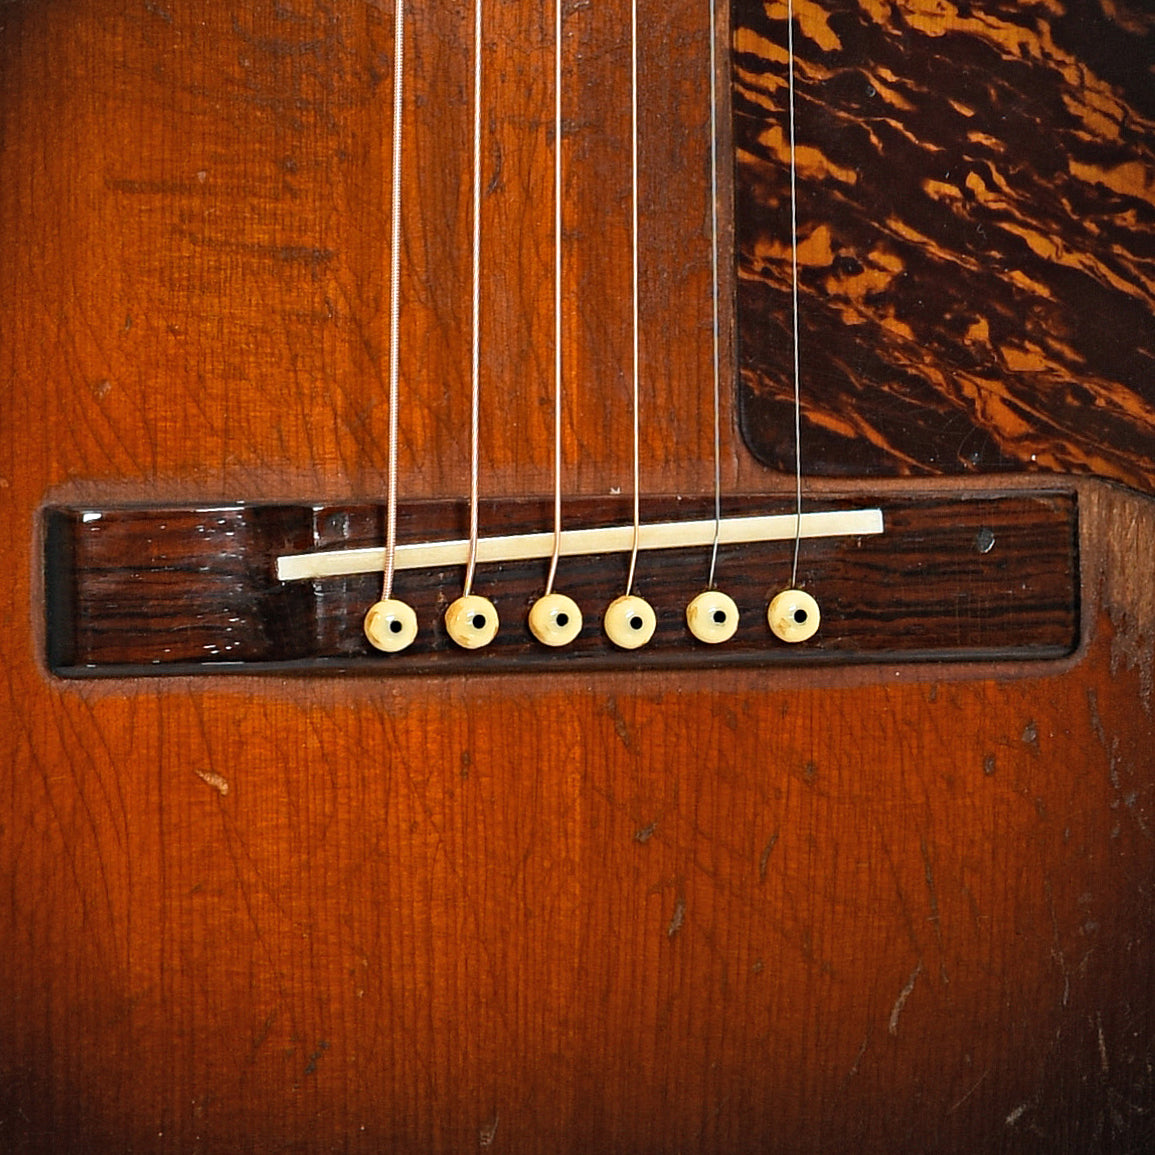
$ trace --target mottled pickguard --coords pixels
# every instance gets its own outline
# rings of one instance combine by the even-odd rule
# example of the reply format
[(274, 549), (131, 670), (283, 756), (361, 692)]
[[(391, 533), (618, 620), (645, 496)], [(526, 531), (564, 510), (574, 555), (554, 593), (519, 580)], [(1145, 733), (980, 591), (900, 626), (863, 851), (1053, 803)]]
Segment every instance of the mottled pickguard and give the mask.
[[(967, 5), (934, 0), (798, 0), (795, 6), (797, 204), (803, 452), (806, 472), (832, 475), (943, 474), (1038, 469), (1095, 474), (1155, 489), (1155, 10), (1140, 0), (985, 0)], [(759, 460), (784, 471), (794, 466), (786, 4), (737, 0), (732, 9), (739, 400), (744, 437)]]

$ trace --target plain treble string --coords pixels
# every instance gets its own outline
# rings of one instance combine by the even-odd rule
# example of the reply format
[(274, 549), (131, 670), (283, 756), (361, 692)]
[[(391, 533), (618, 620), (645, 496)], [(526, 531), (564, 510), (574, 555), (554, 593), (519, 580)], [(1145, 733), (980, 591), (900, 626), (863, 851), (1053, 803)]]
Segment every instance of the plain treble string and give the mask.
[(541, 644), (553, 647), (563, 646), (573, 641), (581, 631), (583, 620), (579, 607), (571, 598), (554, 590), (563, 537), (562, 524), (562, 408), (563, 386), (563, 147), (563, 0), (555, 0), (554, 55), (554, 113), (553, 117), (554, 171), (553, 175), (554, 217), (554, 370), (553, 393), (553, 542), (544, 594), (533, 603), (528, 620), (531, 631)]
[(556, 576), (562, 527), (561, 491), (563, 355), (563, 155), (562, 150), (563, 124), (562, 120), (563, 0), (555, 0), (554, 89), (554, 115), (553, 124), (554, 148), (553, 200), (554, 216), (554, 275), (553, 279), (554, 301), (553, 489), (555, 550), (551, 559), (546, 586), (546, 596), (552, 594)]
[(697, 640), (710, 644), (716, 644), (729, 640), (737, 630), (739, 614), (736, 602), (716, 588), (716, 570), (722, 530), (721, 495), (721, 401), (718, 219), (717, 42), (717, 15), (716, 0), (709, 0), (709, 92), (710, 134), (709, 154), (710, 176), (711, 288), (713, 465), (714, 529), (706, 588), (690, 601), (686, 609), (686, 624)]
[(639, 233), (638, 112), (638, 65), (637, 0), (631, 0), (631, 75), (630, 86), (631, 108), (630, 116), (631, 134), (631, 329), (632, 353), (631, 374), (632, 396), (631, 402), (632, 422), (632, 483), (634, 540), (625, 592), (627, 596), (632, 595), (636, 569), (640, 523), (639, 403)]
[(618, 647), (631, 650), (643, 646), (651, 640), (656, 627), (656, 616), (651, 604), (633, 592), (641, 532), (640, 517), (640, 366), (639, 245), (639, 183), (638, 6), (637, 0), (631, 0), (630, 45), (631, 207), (630, 233), (631, 237), (631, 327), (632, 349), (631, 378), (632, 450), (632, 514), (633, 539), (625, 592), (607, 607), (603, 625), (606, 635)]
[(794, 544), (790, 586), (796, 587), (801, 537), (802, 496), (800, 325), (798, 254), (797, 194), (797, 168), (795, 80), (794, 19), (793, 0), (788, 0), (788, 67), (789, 137), (791, 265), (794, 421), (795, 473), (795, 496), (797, 527)]
[(793, 390), (794, 398), (795, 490), (795, 528), (790, 586), (775, 596), (768, 607), (767, 618), (772, 631), (779, 639), (791, 643), (805, 642), (817, 632), (821, 618), (820, 608), (813, 596), (797, 587), (802, 521), (801, 392), (798, 249), (797, 172), (795, 85), (794, 11), (793, 0), (787, 0), (788, 105), (790, 204)]
[(715, 532), (711, 553), (707, 585), (707, 589), (714, 589), (721, 525), (721, 459), (719, 269), (718, 210), (717, 55), (716, 0), (709, 1), (710, 180), (711, 280), (712, 394), (713, 430), (713, 473)]
[(481, 229), (482, 61), (483, 0), (475, 0), (474, 29), (473, 148), (472, 201), (472, 311), (471, 366), (470, 543), (470, 552), (464, 585), (464, 596), (471, 595), (476, 562), (479, 527), (480, 377), (481, 324), (480, 307), (481, 263)]
[(396, 0), (395, 10), (394, 83), (391, 185), (390, 314), (389, 331), (389, 404), (386, 563), (383, 577), (382, 600), (389, 600), (392, 595), (396, 541), (397, 504), (399, 375), (400, 370), (399, 341), (401, 303), (400, 298), (400, 269), (402, 202), (403, 91), (404, 83), (404, 0)]

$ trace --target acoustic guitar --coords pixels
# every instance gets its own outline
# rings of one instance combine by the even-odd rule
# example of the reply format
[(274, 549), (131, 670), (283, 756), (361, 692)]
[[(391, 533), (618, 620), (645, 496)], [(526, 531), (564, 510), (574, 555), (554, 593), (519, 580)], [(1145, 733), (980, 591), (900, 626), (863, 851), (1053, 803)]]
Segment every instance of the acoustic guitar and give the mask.
[[(1155, 17), (1144, 0), (801, 0), (492, 3), (456, 2), (11, 0), (0, 7), (0, 494), (5, 572), (0, 840), (0, 1149), (16, 1152), (1141, 1152), (1155, 1149), (1155, 503)], [(554, 594), (578, 612), (553, 613), (544, 639), (530, 615)]]

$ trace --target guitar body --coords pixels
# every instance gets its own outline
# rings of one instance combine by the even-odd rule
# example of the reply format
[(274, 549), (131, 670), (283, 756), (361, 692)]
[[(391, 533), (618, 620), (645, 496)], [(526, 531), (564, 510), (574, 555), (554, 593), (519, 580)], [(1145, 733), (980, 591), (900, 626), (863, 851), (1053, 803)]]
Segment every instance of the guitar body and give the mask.
[[(794, 660), (765, 665), (654, 665), (417, 673), (215, 672), (61, 678), (48, 658), (45, 510), (381, 501), (386, 491), (392, 6), (75, 2), (6, 4), (0, 16), (0, 277), (0, 505), (8, 595), (0, 604), (0, 1148), (11, 1151), (1141, 1152), (1155, 1144), (1155, 611), (1151, 361), (1152, 109), (1098, 55), (1070, 56), (1053, 5), (799, 5), (800, 114), (823, 104), (846, 138), (801, 120), (804, 337), (822, 371), (809, 383), (807, 495), (942, 498), (1062, 491), (1077, 504), (1075, 636), (1064, 657), (924, 661)], [(704, 5), (677, 0), (647, 18), (641, 73), (642, 492), (711, 496), (708, 22)], [(491, 4), (485, 156), (482, 492), (548, 498), (552, 481), (552, 9)], [(468, 491), (470, 20), (466, 5), (414, 5), (408, 19), (400, 463), (403, 501), (454, 499)], [(628, 11), (612, 4), (567, 11), (565, 486), (583, 499), (629, 489)], [(725, 16), (725, 113), (723, 182), (723, 489), (788, 499), (792, 449), (779, 436), (789, 295), (781, 131), (784, 14), (743, 2)], [(949, 94), (985, 122), (955, 141), (989, 148), (980, 196), (947, 158), (903, 200), (904, 164), (871, 152), (930, 132), (913, 91), (955, 60), (1001, 79)], [(1034, 130), (1066, 130), (1082, 201), (1038, 157), (995, 163), (1000, 123), (975, 93), (1005, 102), (1028, 63), (1092, 96)], [(1119, 54), (1150, 81), (1151, 17), (1117, 2), (1106, 20)], [(845, 77), (869, 74), (890, 107), (855, 122)], [(904, 51), (858, 74), (837, 54), (889, 47), (884, 27), (900, 28)]]

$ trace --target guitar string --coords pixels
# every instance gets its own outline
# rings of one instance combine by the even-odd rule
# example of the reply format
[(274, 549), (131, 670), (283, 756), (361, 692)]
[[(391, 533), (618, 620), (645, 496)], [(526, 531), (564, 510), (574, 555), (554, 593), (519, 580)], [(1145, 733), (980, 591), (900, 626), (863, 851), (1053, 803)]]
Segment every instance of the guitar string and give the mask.
[(400, 275), (402, 136), (404, 62), (404, 0), (395, 0), (394, 86), (392, 141), (391, 238), (390, 269), (390, 311), (388, 474), (386, 552), (382, 588), (382, 600), (391, 600), (395, 565), (397, 510), (399, 367)]
[(794, 25), (794, 13), (793, 0), (788, 0), (787, 10), (789, 131), (791, 234), (791, 277), (792, 299), (794, 415), (796, 531), (794, 540), (791, 587), (796, 588), (801, 536), (802, 498), (801, 398), (800, 367), (797, 193)]
[[(399, 374), (400, 254), (404, 24), (404, 0), (396, 0), (394, 81), (389, 396), (389, 449), (386, 554), (382, 598), (391, 598), (396, 548)], [(470, 550), (464, 593), (470, 593), (476, 562), (478, 527), (480, 312), (480, 113), (482, 0), (475, 0), (472, 342)], [(631, 2), (631, 214), (633, 542), (626, 591), (630, 595), (634, 583), (640, 535), (639, 356), (637, 45), (637, 0)], [(555, 4), (555, 279), (554, 514), (554, 546), (545, 593), (552, 592), (560, 553), (561, 523), (562, 246), (561, 137), (562, 0)], [(801, 536), (802, 488), (798, 275), (795, 82), (794, 67), (793, 0), (788, 0), (788, 73), (790, 149), (792, 292), (796, 523), (791, 584), (796, 585)], [(715, 537), (712, 546), (708, 586), (714, 585), (720, 530), (720, 401), (717, 210), (716, 66), (714, 35), (715, 4), (710, 2), (711, 211)]]
[(480, 389), (480, 357), (481, 335), (480, 331), (481, 241), (481, 157), (482, 135), (481, 103), (482, 91), (482, 14), (483, 0), (475, 0), (474, 15), (473, 155), (472, 218), (472, 296), (470, 506), (469, 552), (463, 591), (465, 598), (471, 595), (476, 566), (479, 532)]
[(554, 107), (554, 336), (555, 340), (554, 371), (554, 453), (553, 467), (554, 525), (554, 542), (545, 591), (546, 596), (552, 594), (560, 556), (562, 527), (561, 478), (562, 420), (561, 414), (563, 361), (562, 352), (562, 217), (562, 0), (555, 0)]
[(633, 497), (633, 543), (625, 592), (628, 597), (633, 592), (640, 537), (640, 465), (639, 434), (639, 283), (638, 190), (638, 63), (637, 0), (631, 0), (631, 285), (632, 307), (632, 475)]
[(715, 530), (710, 559), (707, 589), (715, 589), (715, 578), (721, 530), (721, 463), (720, 400), (720, 347), (718, 223), (717, 154), (716, 0), (710, 0), (709, 8), (710, 70), (710, 164), (712, 342), (713, 400), (713, 446)]

